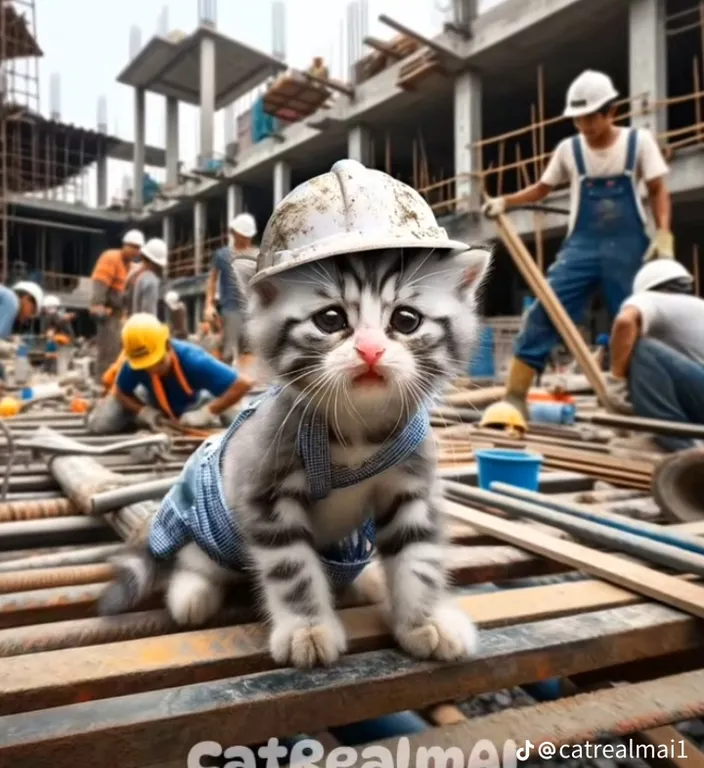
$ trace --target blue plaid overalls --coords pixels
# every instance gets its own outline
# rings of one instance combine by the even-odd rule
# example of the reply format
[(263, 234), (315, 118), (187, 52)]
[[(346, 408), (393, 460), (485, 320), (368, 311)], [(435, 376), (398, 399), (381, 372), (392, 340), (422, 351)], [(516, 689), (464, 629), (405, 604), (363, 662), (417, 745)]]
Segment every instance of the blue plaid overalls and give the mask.
[[(226, 568), (242, 570), (252, 567), (251, 559), (234, 515), (227, 507), (222, 487), (221, 464), (225, 448), (230, 438), (266, 397), (275, 397), (280, 389), (275, 387), (241, 413), (225, 433), (208, 438), (188, 460), (178, 480), (164, 499), (151, 524), (149, 536), (149, 549), (156, 558), (173, 558), (179, 550), (193, 541), (215, 562)], [(302, 423), (298, 430), (297, 451), (305, 466), (313, 499), (318, 500), (326, 497), (332, 489), (348, 487), (386, 471), (412, 454), (424, 440), (430, 427), (428, 409), (422, 407), (395, 440), (382, 449), (356, 469), (331, 466), (327, 426), (323, 419), (317, 418)], [(374, 547), (375, 527), (373, 519), (369, 518), (359, 529), (342, 541), (318, 553), (334, 586), (343, 586), (352, 582), (371, 561)]]

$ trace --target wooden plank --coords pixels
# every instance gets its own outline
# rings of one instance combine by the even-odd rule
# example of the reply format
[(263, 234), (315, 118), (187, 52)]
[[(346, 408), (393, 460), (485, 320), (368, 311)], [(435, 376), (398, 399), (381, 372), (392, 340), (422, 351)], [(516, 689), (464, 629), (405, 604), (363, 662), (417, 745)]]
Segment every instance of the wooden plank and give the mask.
[(633, 660), (703, 647), (704, 639), (695, 620), (663, 606), (648, 604), (481, 632), (479, 655), (470, 662), (455, 664), (416, 662), (396, 650), (384, 650), (346, 657), (333, 667), (307, 671), (286, 669), (14, 715), (0, 718), (0, 765), (17, 765), (26, 768), (73, 768), (77, 765), (99, 765), (103, 768), (130, 768), (185, 758), (193, 745), (205, 739), (228, 745), (261, 743), (275, 733), (282, 737), (316, 731), (404, 709), (421, 709), (433, 704), (557, 676), (569, 676), (588, 669), (613, 666)]
[(445, 505), (445, 512), (469, 524), (477, 530), (527, 550), (558, 561), (608, 581), (697, 616), (704, 619), (704, 588), (699, 586), (659, 572), (634, 562), (575, 543), (555, 538), (516, 523), (448, 501)]
[[(423, 747), (436, 746), (441, 749), (458, 748), (467, 756), (478, 742), (486, 739), (494, 744), (501, 756), (505, 742), (512, 740), (517, 746), (524, 747), (527, 740), (536, 745), (549, 743), (564, 750), (555, 756), (560, 762), (587, 757), (585, 753), (579, 754), (579, 745), (600, 740), (605, 735), (628, 736), (641, 729), (654, 729), (670, 723), (704, 715), (704, 669), (665, 678), (583, 694), (531, 707), (510, 710), (410, 735), (410, 754)], [(682, 768), (693, 765), (701, 766), (701, 754), (697, 749), (675, 743), (677, 756), (684, 750), (693, 763), (686, 759), (681, 761)], [(676, 730), (659, 728), (646, 739), (652, 745), (667, 732), (672, 738), (685, 739)], [(633, 754), (649, 762), (656, 749), (630, 744)], [(395, 752), (399, 739), (393, 738), (376, 743)], [(598, 755), (612, 759), (618, 757), (617, 753)]]
[[(0, 659), (0, 711), (2, 715), (116, 695), (186, 684), (194, 679), (214, 679), (220, 675), (246, 674), (271, 668), (274, 663), (268, 658), (266, 629), (257, 623), (243, 626), (201, 630), (186, 633)], [(493, 627), (633, 604), (641, 599), (635, 594), (596, 581), (581, 581), (554, 585), (481, 594), (458, 598), (459, 605), (483, 628)], [(393, 642), (386, 624), (375, 608), (350, 608), (340, 612), (353, 651), (360, 651), (392, 646)]]

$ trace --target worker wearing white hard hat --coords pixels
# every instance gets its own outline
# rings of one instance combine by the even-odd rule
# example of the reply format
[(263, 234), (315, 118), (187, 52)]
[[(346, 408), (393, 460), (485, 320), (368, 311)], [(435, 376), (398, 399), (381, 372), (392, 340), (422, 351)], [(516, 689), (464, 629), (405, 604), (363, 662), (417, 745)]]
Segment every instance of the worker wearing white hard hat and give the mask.
[(125, 233), (122, 239), (122, 247), (105, 250), (97, 260), (91, 276), (92, 294), (89, 311), (96, 323), (96, 342), (97, 347), (96, 376), (99, 382), (118, 356), (121, 345), (120, 338), (121, 320), (124, 307), (126, 284), (132, 263), (137, 259), (144, 244), (144, 237), (141, 231), (134, 229)]
[[(624, 303), (614, 322), (610, 342), (610, 371), (607, 377), (608, 405), (614, 412), (687, 424), (704, 424), (704, 301), (693, 294), (694, 278), (683, 265), (673, 260), (658, 260), (647, 263), (636, 275), (633, 286), (633, 293)], [(654, 440), (661, 449), (673, 451), (694, 447), (694, 441), (680, 437), (658, 436)]]
[[(612, 319), (631, 290), (634, 276), (644, 262), (657, 258), (674, 259), (674, 244), (671, 232), (671, 202), (665, 179), (669, 169), (654, 137), (648, 130), (615, 126), (617, 91), (609, 76), (587, 69), (568, 88), (564, 115), (573, 119), (578, 133), (558, 144), (539, 182), (513, 194), (487, 200), (483, 209), (488, 218), (495, 217), (510, 209), (540, 203), (557, 187), (569, 184), (571, 197), (567, 238), (548, 273), (548, 281), (573, 322), (580, 325), (594, 292), (600, 291)], [(559, 342), (559, 335), (540, 303), (535, 301), (524, 319), (523, 327), (516, 341), (507, 383), (506, 401), (527, 418), (527, 395), (536, 373), (543, 372), (551, 353)], [(646, 185), (656, 230), (652, 239), (648, 233), (648, 224), (639, 189), (641, 182)]]
[[(15, 328), (38, 316), (41, 311), (43, 303), (43, 292), (40, 286), (30, 281), (21, 281), (13, 285), (11, 289), (0, 285), (0, 357), (8, 357), (14, 352), (14, 345), (8, 340)], [(5, 376), (4, 368), (0, 364), (0, 379), (4, 380)]]
[(164, 302), (167, 308), (168, 323), (171, 333), (172, 338), (184, 340), (188, 339), (188, 318), (187, 307), (175, 290), (169, 290), (164, 297)]
[[(248, 280), (253, 274), (257, 251), (251, 244), (257, 233), (257, 226), (254, 217), (247, 213), (239, 213), (230, 223), (230, 244), (215, 252), (206, 289), (204, 320), (211, 324), (219, 312), (223, 322), (223, 360), (235, 364), (244, 344), (244, 325)], [(215, 292), (219, 282), (219, 307), (215, 301)]]
[(44, 296), (42, 311), (42, 330), (48, 341), (52, 341), (57, 343), (61, 346), (69, 344), (75, 337), (72, 321), (74, 318), (74, 314), (62, 311), (60, 299), (55, 295), (50, 294)]
[(168, 262), (168, 248), (164, 240), (157, 238), (151, 238), (140, 248), (140, 261), (138, 265), (128, 278), (125, 293), (125, 311), (128, 316), (140, 313), (148, 313), (156, 316), (158, 312), (158, 304), (162, 281)]

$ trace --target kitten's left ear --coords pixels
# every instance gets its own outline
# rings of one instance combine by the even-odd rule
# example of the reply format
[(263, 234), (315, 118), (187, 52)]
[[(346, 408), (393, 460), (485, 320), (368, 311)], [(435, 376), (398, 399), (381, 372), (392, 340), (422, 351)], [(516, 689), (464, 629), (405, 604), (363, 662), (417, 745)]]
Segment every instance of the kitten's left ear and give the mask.
[(492, 250), (486, 247), (472, 247), (465, 251), (459, 253), (456, 257), (459, 261), (462, 267), (462, 275), (458, 287), (461, 293), (474, 293), (480, 288), (482, 283), (487, 276), (492, 256)]

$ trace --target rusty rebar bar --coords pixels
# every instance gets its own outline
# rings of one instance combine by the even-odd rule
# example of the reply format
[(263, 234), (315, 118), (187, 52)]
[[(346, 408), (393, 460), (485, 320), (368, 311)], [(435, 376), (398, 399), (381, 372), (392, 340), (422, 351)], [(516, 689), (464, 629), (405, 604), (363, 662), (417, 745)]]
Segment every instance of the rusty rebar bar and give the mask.
[(76, 506), (66, 498), (57, 498), (55, 499), (42, 499), (34, 501), (12, 501), (0, 503), (0, 523), (4, 522), (72, 516), (77, 514)]
[(48, 568), (54, 568), (104, 563), (109, 558), (123, 551), (124, 547), (122, 543), (116, 543), (98, 546), (84, 545), (23, 551), (8, 554), (19, 554), (19, 557), (9, 557), (0, 563), (0, 573), (7, 573), (15, 571)]
[(93, 564), (91, 565), (72, 566), (57, 568), (34, 569), (26, 571), (17, 571), (0, 574), (0, 594), (7, 594), (39, 589), (100, 583), (110, 580), (114, 574), (114, 568), (108, 564)]

